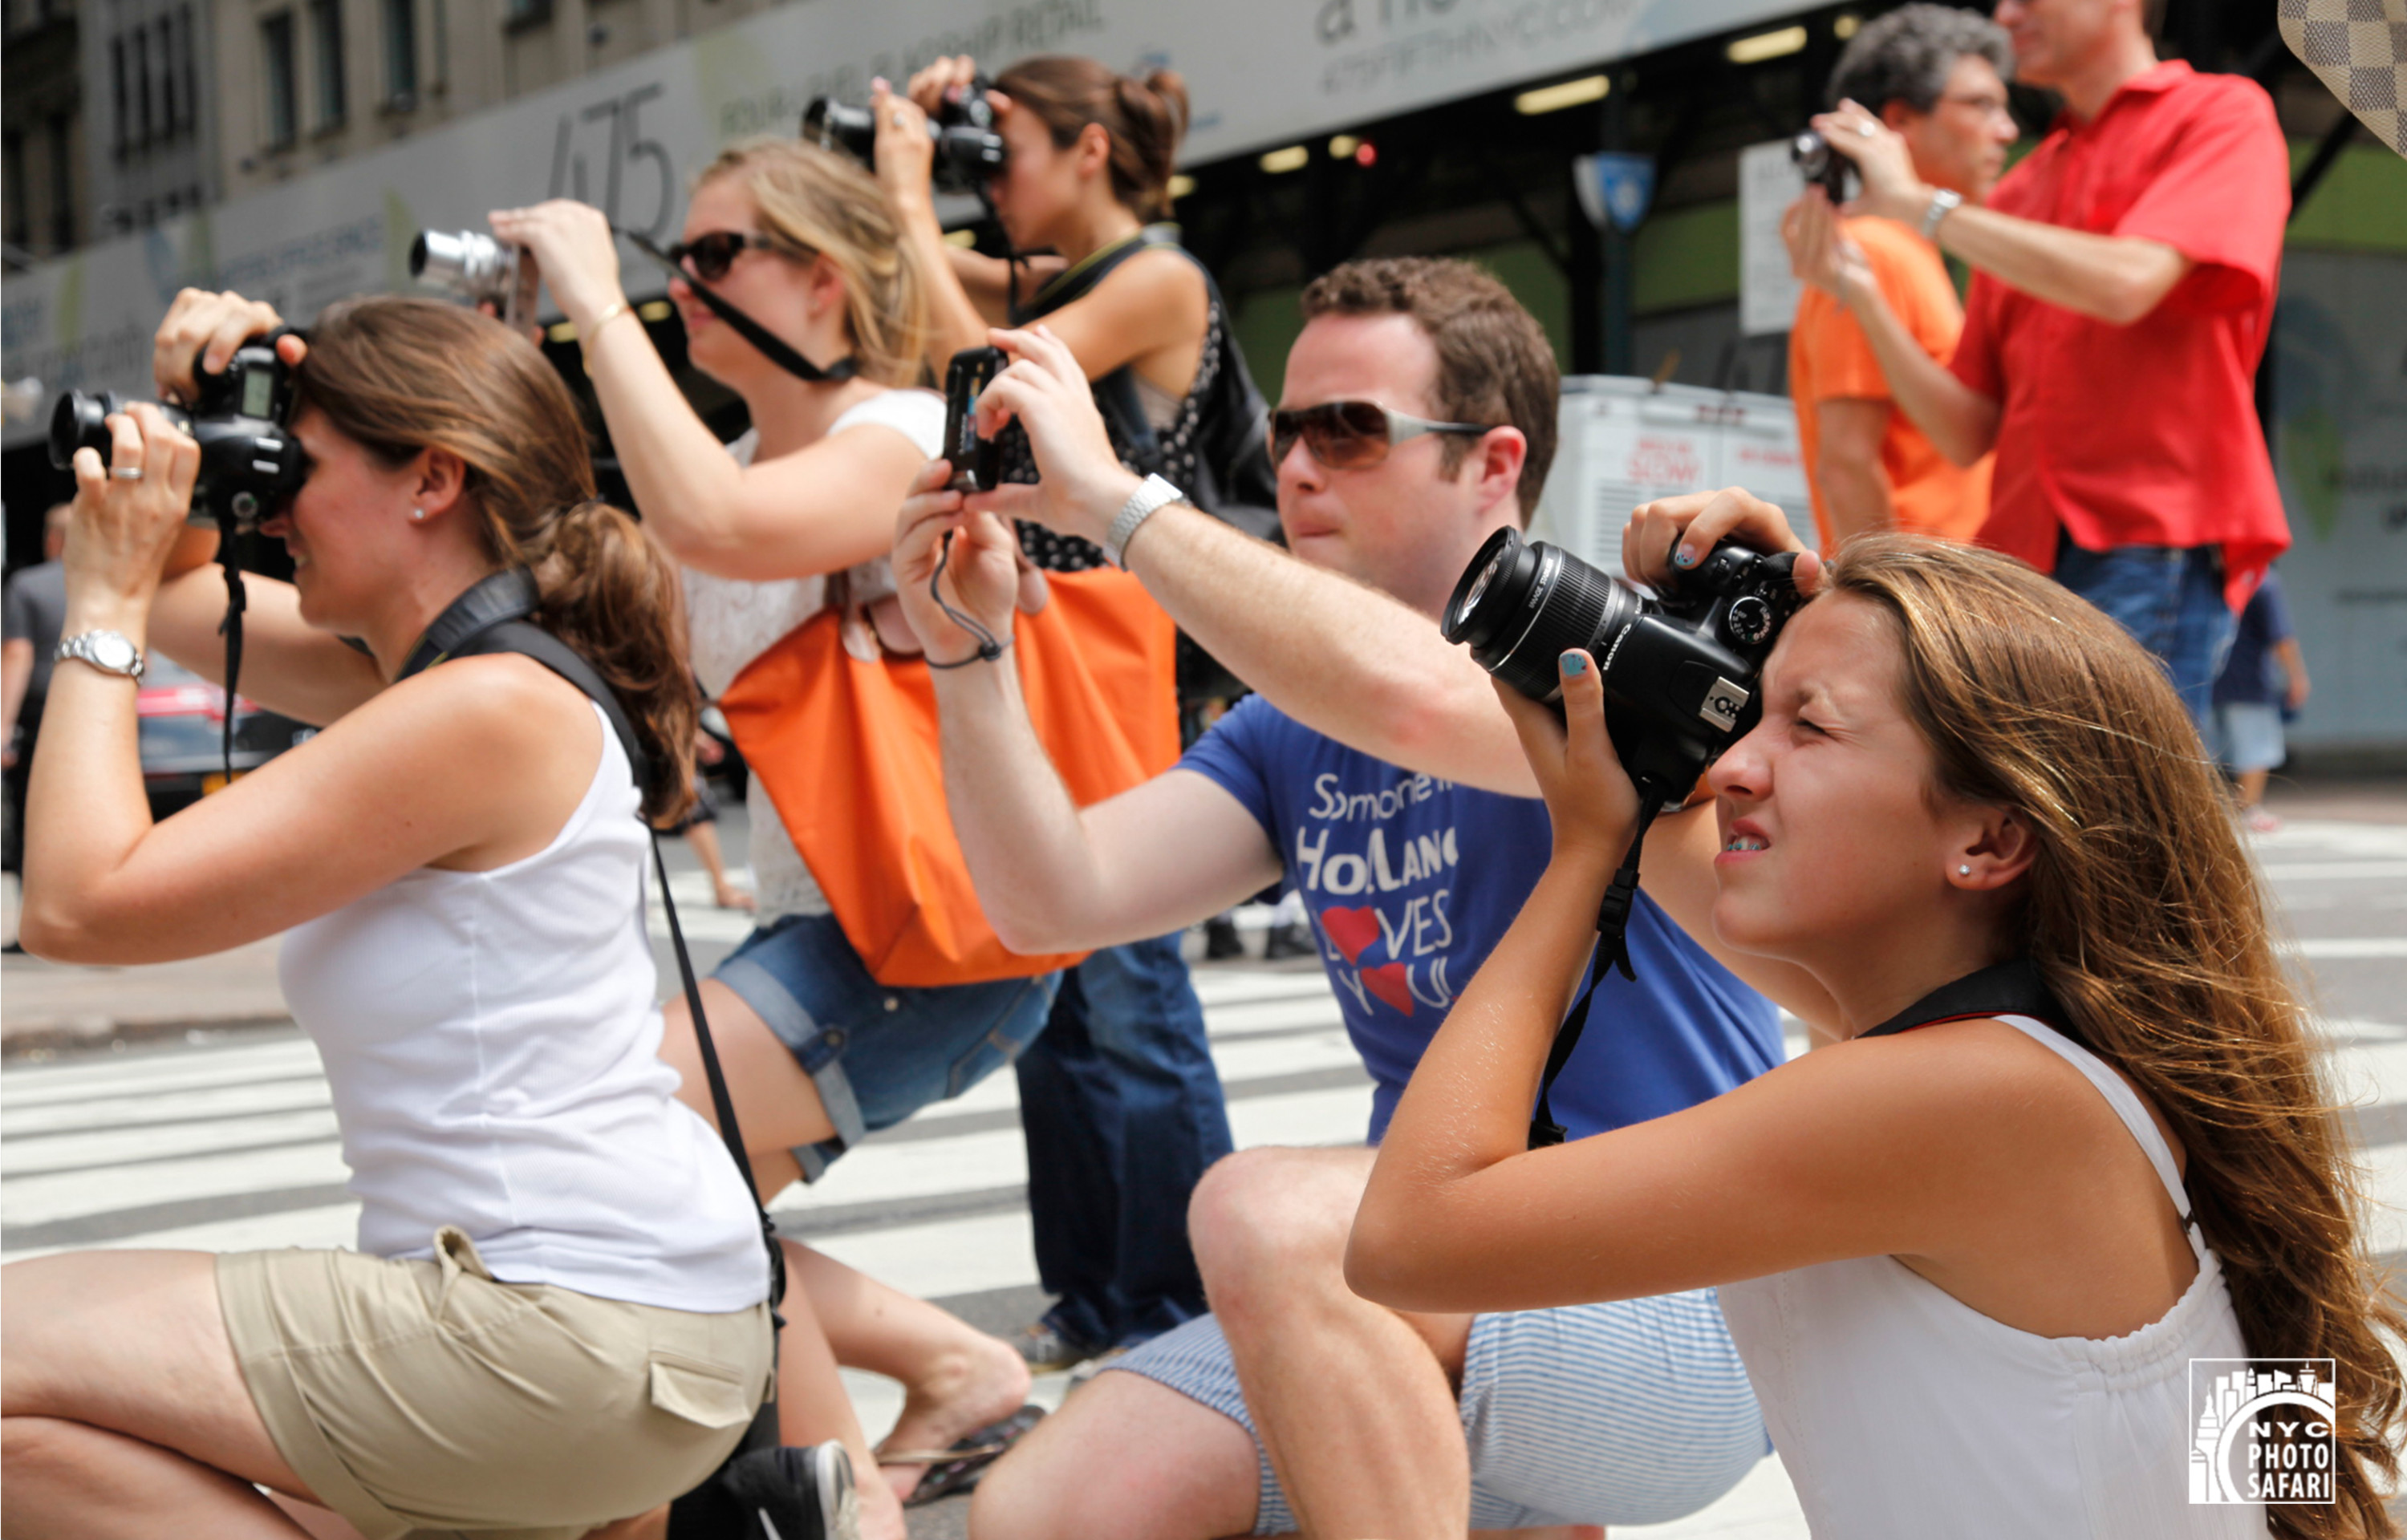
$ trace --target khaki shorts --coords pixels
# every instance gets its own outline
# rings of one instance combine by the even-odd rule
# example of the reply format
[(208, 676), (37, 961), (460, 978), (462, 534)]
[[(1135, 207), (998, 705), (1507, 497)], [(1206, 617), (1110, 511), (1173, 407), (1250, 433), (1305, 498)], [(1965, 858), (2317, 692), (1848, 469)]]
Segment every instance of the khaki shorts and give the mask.
[(278, 1450), (320, 1502), (374, 1540), (470, 1534), (516, 1540), (574, 1540), (592, 1528), (647, 1511), (698, 1485), (733, 1451), (768, 1389), (774, 1353), (768, 1307), (711, 1315), (605, 1300), (554, 1286), (494, 1281), (465, 1234), (448, 1226), (436, 1234), (432, 1260), (385, 1260), (346, 1251), (292, 1250), (221, 1255), (216, 1272), (223, 1316), (249, 1391)]

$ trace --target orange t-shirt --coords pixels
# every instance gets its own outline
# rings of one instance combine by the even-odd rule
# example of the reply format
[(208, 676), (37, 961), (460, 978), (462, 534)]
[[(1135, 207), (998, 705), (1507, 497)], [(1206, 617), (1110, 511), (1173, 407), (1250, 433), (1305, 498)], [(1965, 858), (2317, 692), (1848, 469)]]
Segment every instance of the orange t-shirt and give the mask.
[[(1808, 286), (1802, 294), (1789, 341), (1790, 386), (1811, 497), (1825, 555), (1831, 553), (1830, 522), (1818, 481), (1818, 411), (1821, 402), (1848, 398), (1891, 400), (1891, 390), (1858, 321), (1827, 291)], [(1951, 463), (1901, 411), (1893, 408), (1881, 445), (1881, 462), (1888, 479), (1896, 528), (1971, 542), (1987, 515), (1991, 460), (1987, 456), (1969, 468)], [(1911, 336), (1943, 366), (1951, 360), (1963, 324), (1963, 310), (1937, 247), (1899, 221), (1861, 217), (1844, 221), (1845, 233), (1864, 252), (1884, 295)]]

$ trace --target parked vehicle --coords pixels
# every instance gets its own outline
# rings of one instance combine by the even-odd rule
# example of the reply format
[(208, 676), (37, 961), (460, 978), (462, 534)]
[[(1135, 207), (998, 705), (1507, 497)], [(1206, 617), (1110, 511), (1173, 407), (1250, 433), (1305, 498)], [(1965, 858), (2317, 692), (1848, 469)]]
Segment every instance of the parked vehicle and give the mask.
[[(155, 653), (150, 657), (137, 700), (139, 748), (145, 781), (154, 818), (164, 817), (227, 784), (221, 741), (226, 706), (223, 689)], [(315, 733), (316, 728), (264, 710), (247, 699), (236, 697), (233, 766), (237, 777)]]

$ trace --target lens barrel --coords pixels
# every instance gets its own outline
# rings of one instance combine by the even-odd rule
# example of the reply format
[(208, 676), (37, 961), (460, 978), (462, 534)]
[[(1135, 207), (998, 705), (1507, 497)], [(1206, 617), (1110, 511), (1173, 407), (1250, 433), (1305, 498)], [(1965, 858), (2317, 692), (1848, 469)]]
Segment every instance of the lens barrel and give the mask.
[(1638, 615), (1638, 599), (1605, 573), (1545, 543), (1527, 543), (1509, 528), (1490, 536), (1464, 572), (1446, 606), (1441, 630), (1449, 642), (1468, 645), (1479, 665), (1532, 699), (1551, 701), (1560, 692), (1560, 653), (1576, 646), (1594, 654)]
[(93, 393), (77, 390), (63, 393), (53, 408), (48, 437), (49, 456), (53, 466), (63, 470), (71, 468), (77, 448), (93, 447), (107, 460), (112, 445), (105, 418), (125, 405), (114, 393)]
[(876, 127), (873, 110), (866, 106), (847, 105), (825, 95), (814, 98), (807, 106), (802, 120), (801, 137), (827, 148), (840, 148), (865, 163), (873, 161)]
[(447, 233), (421, 230), (412, 241), (407, 257), (408, 271), (414, 279), (445, 288), (473, 299), (499, 300), (506, 295), (512, 277), (514, 249), (486, 234), (474, 232)]

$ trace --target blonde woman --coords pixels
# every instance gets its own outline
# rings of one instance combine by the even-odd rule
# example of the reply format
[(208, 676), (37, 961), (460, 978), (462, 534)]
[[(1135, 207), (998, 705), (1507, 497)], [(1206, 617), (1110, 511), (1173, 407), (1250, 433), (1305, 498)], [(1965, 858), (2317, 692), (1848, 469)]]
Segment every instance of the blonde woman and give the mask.
[[(940, 445), (943, 401), (911, 386), (919, 376), (927, 284), (874, 180), (850, 161), (794, 141), (761, 139), (730, 147), (700, 177), (676, 249), (685, 268), (833, 378), (803, 379), (770, 360), (698, 300), (688, 279), (671, 279), (693, 364), (745, 400), (752, 431), (724, 447), (695, 413), (627, 306), (611, 234), (598, 210), (565, 200), (492, 216), (496, 235), (530, 247), (581, 342), (605, 422), (645, 525), (685, 567), (695, 671), (706, 694), (719, 695), (754, 659), (837, 598), (847, 610), (847, 645), (868, 657), (917, 655), (918, 643), (899, 618), (885, 555), (906, 487)], [(701, 987), (765, 1196), (821, 1171), (849, 1145), (1000, 1067), (1045, 1025), (1057, 975), (910, 989), (879, 985), (851, 946), (755, 775), (749, 803), (759, 925)], [(907, 1404), (889, 1444), (901, 1450), (989, 1449), (1015, 1435), (1030, 1374), (1009, 1346), (790, 1241), (780, 1406), (790, 1445), (840, 1436), (865, 1471), (872, 1457), (833, 1370), (838, 1363), (901, 1379)], [(862, 1533), (901, 1537), (901, 1504), (931, 1467), (924, 1462), (888, 1466), (889, 1482), (862, 1485)], [(685, 1008), (671, 1004), (665, 1056), (684, 1073), (687, 1099), (709, 1113)]]
[[(2386, 1343), (2405, 1325), (2369, 1266), (2337, 1118), (2321, 1087), (2304, 1012), (2273, 950), (2263, 899), (2181, 699), (2152, 657), (2088, 603), (2008, 556), (1906, 534), (1856, 540), (1824, 570), (1761, 677), (1761, 724), (1717, 761), (1709, 779), (1722, 822), (1712, 925), (1727, 945), (1797, 964), (1829, 989), (1843, 1028), (1828, 1043), (1738, 1089), (1686, 1111), (1555, 1148), (1527, 1150), (1527, 1122), (1547, 1048), (1594, 942), (1598, 902), (1629, 838), (1636, 798), (1605, 733), (1597, 666), (1583, 651), (1560, 659), (1563, 716), (1506, 692), (1554, 824), (1554, 860), (1423, 1058), (1389, 1130), (1358, 1216), (1346, 1272), (1364, 1295), (1404, 1309), (1524, 1308), (1714, 1286), (1815, 1533), (1855, 1540), (2389, 1536), (2401, 1378)], [(2337, 1359), (2335, 1502), (2193, 1506), (2189, 1360), (2256, 1356)], [(1624, 558), (1635, 575), (1663, 572), (1675, 532), (1704, 499), (1656, 505), (1634, 521)], [(1723, 493), (1721, 509), (1678, 534), (1683, 553), (1708, 549), (1745, 505), (1755, 541), (1781, 530), (1775, 510)]]

